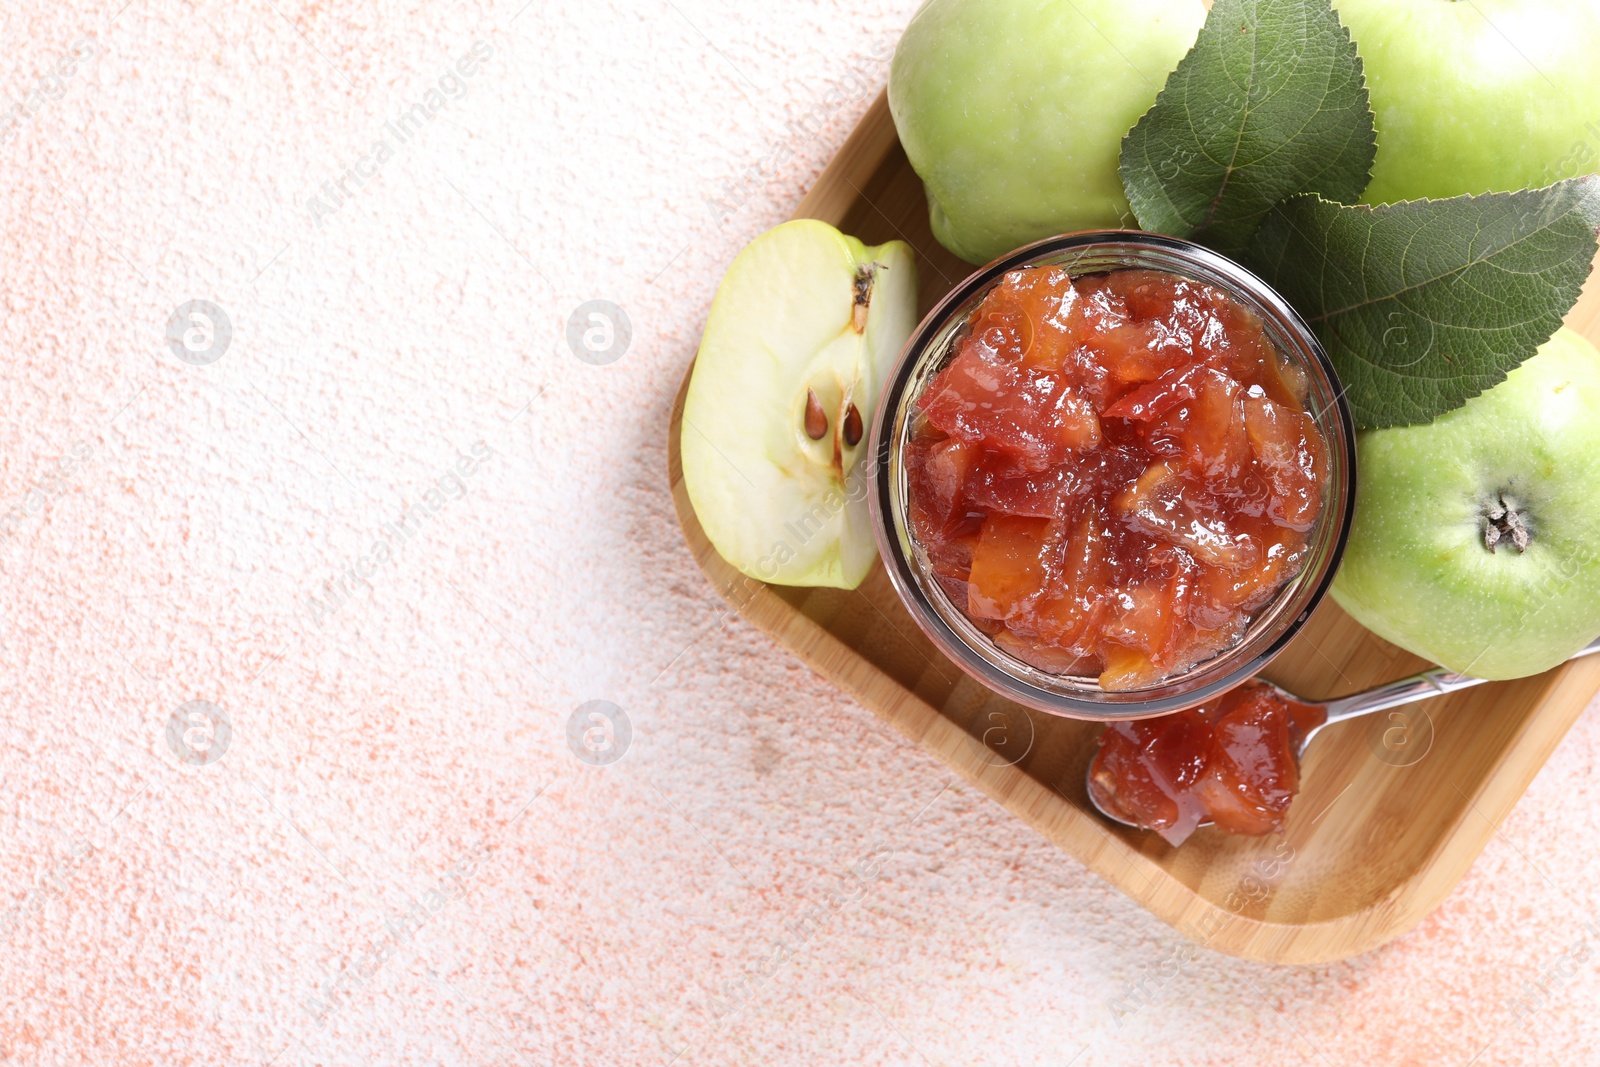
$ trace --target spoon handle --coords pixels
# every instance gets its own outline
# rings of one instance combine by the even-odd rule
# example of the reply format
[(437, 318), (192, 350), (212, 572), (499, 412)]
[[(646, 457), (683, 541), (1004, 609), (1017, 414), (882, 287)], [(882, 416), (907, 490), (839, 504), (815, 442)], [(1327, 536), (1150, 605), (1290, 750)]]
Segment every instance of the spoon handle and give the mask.
[[(1432, 670), (1326, 703), (1327, 715), (1324, 725), (1353, 718), (1435, 696), (1451, 693), (1481, 684), (1486, 680), (1461, 674), (1441, 668)], [(1600, 638), (1573, 654), (1572, 659), (1600, 652)]]

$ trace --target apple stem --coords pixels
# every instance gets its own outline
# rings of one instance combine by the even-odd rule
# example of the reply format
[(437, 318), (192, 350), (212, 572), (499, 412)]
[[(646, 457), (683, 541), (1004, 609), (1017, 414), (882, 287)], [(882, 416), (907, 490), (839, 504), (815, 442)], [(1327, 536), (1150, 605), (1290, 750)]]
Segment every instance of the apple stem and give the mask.
[(1508, 538), (1519, 553), (1524, 552), (1531, 542), (1531, 535), (1523, 513), (1515, 500), (1502, 493), (1486, 504), (1484, 511), (1485, 524), (1484, 533), (1484, 545), (1491, 553), (1495, 552), (1499, 543)]
[(853, 286), (853, 298), (851, 326), (858, 335), (865, 332), (867, 316), (877, 271), (883, 264), (874, 262), (860, 267), (855, 276)]

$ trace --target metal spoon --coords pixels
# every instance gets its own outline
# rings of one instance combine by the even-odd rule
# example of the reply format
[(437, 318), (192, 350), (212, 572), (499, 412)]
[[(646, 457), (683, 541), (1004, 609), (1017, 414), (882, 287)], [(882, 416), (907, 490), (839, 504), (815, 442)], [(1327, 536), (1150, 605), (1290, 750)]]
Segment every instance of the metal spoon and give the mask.
[[(1314, 721), (1318, 712), (1324, 713), (1322, 720), (1302, 732), (1294, 757), (1299, 763), (1313, 738), (1327, 726), (1392, 708), (1483, 684), (1486, 680), (1438, 668), (1331, 701), (1308, 701), (1270, 683), (1265, 683), (1290, 704), (1292, 720)], [(1091, 761), (1086, 784), (1090, 800), (1099, 812), (1112, 821), (1136, 828), (1143, 827), (1107, 810), (1092, 776), (1094, 765)], [(1600, 638), (1569, 657), (1575, 659), (1600, 652)], [(1210, 819), (1200, 822), (1198, 826), (1212, 825)]]

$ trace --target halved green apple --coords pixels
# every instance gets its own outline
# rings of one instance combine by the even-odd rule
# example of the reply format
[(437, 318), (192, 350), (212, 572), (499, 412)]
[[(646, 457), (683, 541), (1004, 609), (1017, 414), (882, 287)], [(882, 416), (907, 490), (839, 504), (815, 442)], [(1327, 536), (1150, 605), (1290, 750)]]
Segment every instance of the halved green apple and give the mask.
[(734, 259), (715, 296), (686, 396), (680, 450), (685, 486), (703, 529), (720, 554), (743, 573), (774, 584), (856, 588), (877, 556), (867, 503), (871, 482), (867, 437), (884, 380), (917, 321), (915, 270), (910, 246), (897, 240), (873, 248), (817, 220), (794, 220), (759, 236)]

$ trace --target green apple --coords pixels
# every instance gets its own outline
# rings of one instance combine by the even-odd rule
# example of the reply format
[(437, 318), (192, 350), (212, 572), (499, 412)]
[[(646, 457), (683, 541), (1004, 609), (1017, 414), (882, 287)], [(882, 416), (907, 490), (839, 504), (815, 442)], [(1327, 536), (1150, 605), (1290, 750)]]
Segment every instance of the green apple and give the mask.
[(1354, 38), (1363, 62), (1378, 134), (1378, 152), (1365, 202), (1376, 203), (1545, 186), (1559, 179), (1600, 170), (1600, 5), (1588, 0), (1335, 0), (1335, 8)]
[(984, 263), (1024, 244), (1063, 232), (1123, 225), (1129, 209), (1117, 170), (1121, 140), (1154, 101), (1164, 82), (1194, 42), (1207, 13), (1200, 0), (928, 0), (915, 15), (898, 44), (889, 76), (889, 103), (903, 147), (927, 190), (933, 234), (947, 249), (970, 262)]
[(1381, 637), (1453, 670), (1496, 680), (1546, 671), (1600, 635), (1600, 354), (1583, 336), (1564, 328), (1497, 386), (1428, 424), (1362, 432), (1358, 439), (1357, 502), (1349, 543), (1331, 593), (1347, 612)]
[(897, 240), (872, 248), (818, 220), (795, 220), (759, 236), (734, 259), (715, 296), (686, 395), (680, 449), (685, 486), (703, 530), (724, 559), (750, 577), (777, 584), (856, 588), (877, 558), (868, 502), (871, 479), (867, 440), (882, 386), (917, 321), (915, 268), (910, 246)]

